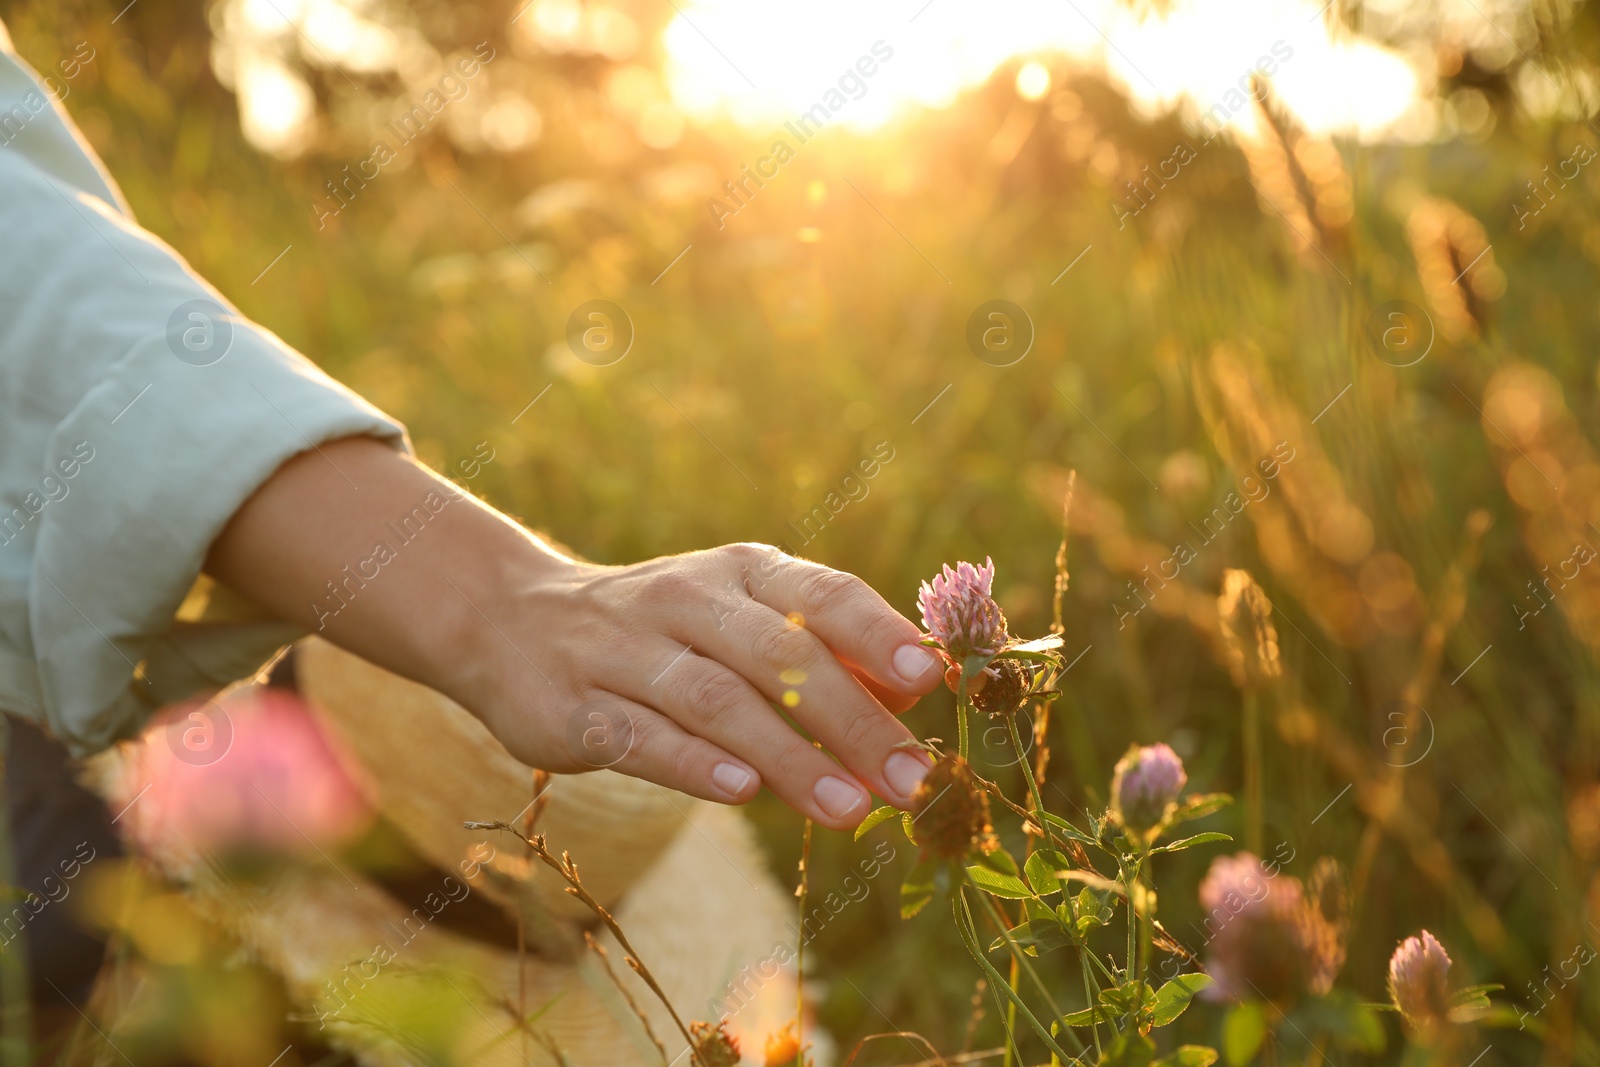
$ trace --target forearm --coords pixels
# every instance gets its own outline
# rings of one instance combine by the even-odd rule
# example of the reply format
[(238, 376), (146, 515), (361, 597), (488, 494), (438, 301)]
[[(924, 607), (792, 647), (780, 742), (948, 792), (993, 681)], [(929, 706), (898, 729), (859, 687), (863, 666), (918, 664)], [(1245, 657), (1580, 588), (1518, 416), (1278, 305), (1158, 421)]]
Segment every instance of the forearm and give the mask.
[(332, 442), (293, 458), (251, 497), (214, 542), (206, 562), (206, 572), (284, 619), (319, 634), (376, 664), (434, 688), (469, 706), (478, 703), (473, 665), (500, 657), (485, 638), (506, 596), (519, 582), (572, 565), (525, 531), (431, 471), (374, 439), (353, 438)]

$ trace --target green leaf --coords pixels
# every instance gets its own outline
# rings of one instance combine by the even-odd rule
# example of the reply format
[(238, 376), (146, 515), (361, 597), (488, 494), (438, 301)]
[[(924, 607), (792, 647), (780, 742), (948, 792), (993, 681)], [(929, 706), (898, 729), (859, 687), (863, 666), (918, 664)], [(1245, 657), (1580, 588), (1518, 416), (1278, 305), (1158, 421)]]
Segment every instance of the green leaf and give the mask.
[(911, 812), (907, 811), (901, 814), (902, 829), (908, 841), (914, 844), (917, 843), (914, 834), (914, 823), (915, 817)]
[[(993, 657), (981, 654), (975, 654), (967, 658), (963, 664), (963, 679), (969, 682), (986, 668)], [(971, 691), (970, 684), (967, 691), (970, 700)]]
[(877, 826), (901, 813), (899, 809), (887, 805), (878, 808), (871, 812), (855, 830), (854, 839), (859, 841), (861, 837)]
[(1098, 1062), (1099, 1067), (1148, 1067), (1153, 1062), (1155, 1053), (1155, 1044), (1148, 1036), (1134, 1032), (1126, 1032), (1119, 1035), (1111, 1045), (1106, 1048), (1104, 1054)]
[(1176, 1051), (1156, 1061), (1151, 1067), (1207, 1067), (1216, 1062), (1219, 1054), (1216, 1050), (1205, 1046), (1191, 1045), (1179, 1046)]
[(1103, 1008), (1091, 1007), (1074, 1012), (1064, 1017), (1062, 1021), (1065, 1025), (1073, 1027), (1089, 1027), (1107, 1019), (1107, 1013)]
[(1177, 852), (1201, 844), (1222, 841), (1229, 841), (1233, 840), (1230, 835), (1218, 832), (1204, 832), (1150, 850), (1152, 854)]
[(1233, 803), (1233, 798), (1226, 793), (1195, 794), (1182, 801), (1174, 813), (1171, 820), (1173, 824), (1198, 819), (1214, 813), (1224, 807)]
[(1015, 878), (1020, 878), (1021, 872), (1014, 857), (1003, 848), (996, 848), (991, 852), (978, 854), (977, 865), (984, 867), (992, 871)]
[(1228, 1063), (1234, 1067), (1241, 1067), (1255, 1058), (1268, 1034), (1265, 1013), (1261, 1005), (1255, 1002), (1247, 1002), (1236, 1006), (1229, 1011), (1223, 1022), (1223, 1052)]
[(901, 919), (910, 919), (920, 912), (936, 895), (936, 884), (935, 879), (939, 865), (933, 861), (919, 860), (908, 873), (901, 887)]
[(1154, 994), (1149, 984), (1138, 981), (1131, 981), (1101, 991), (1099, 997), (1100, 1002), (1109, 1013), (1116, 1016), (1130, 1016), (1141, 1012), (1154, 1000)]
[(1033, 892), (1020, 878), (1013, 874), (1006, 874), (981, 864), (973, 864), (966, 868), (969, 879), (974, 886), (992, 895), (1012, 899), (1021, 899), (1033, 897)]
[(1450, 999), (1451, 1006), (1489, 1007), (1489, 994), (1504, 989), (1503, 985), (1496, 983), (1485, 983), (1461, 988), (1454, 992)]
[(1082, 832), (1064, 819), (1049, 812), (1044, 812), (1043, 816), (1047, 824), (1058, 831), (1067, 838), (1091, 845), (1098, 843), (1095, 838)]
[(1166, 1026), (1176, 1020), (1187, 1008), (1195, 995), (1212, 985), (1212, 979), (1204, 973), (1193, 973), (1179, 976), (1167, 982), (1157, 991), (1152, 1009), (1152, 1025), (1156, 1027)]
[[(1052, 921), (1030, 920), (1008, 931), (1010, 939), (1020, 946), (1031, 956), (1036, 956), (1069, 946), (1073, 943), (1059, 922)], [(1005, 946), (1007, 938), (1003, 936), (996, 939), (989, 947), (989, 951), (993, 952)]]
[(1057, 871), (1069, 869), (1071, 865), (1069, 861), (1057, 851), (1049, 849), (1040, 849), (1028, 857), (1025, 865), (1026, 881), (1039, 896), (1047, 896), (1063, 890), (1063, 885), (1056, 875)]

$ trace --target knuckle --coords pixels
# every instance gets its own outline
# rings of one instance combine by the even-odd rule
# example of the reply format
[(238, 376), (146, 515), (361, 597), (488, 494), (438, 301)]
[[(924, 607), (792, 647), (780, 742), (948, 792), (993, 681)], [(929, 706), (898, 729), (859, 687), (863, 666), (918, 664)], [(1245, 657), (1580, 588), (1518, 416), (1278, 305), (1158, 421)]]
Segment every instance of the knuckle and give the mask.
[(641, 593), (647, 599), (653, 602), (679, 603), (691, 600), (703, 591), (702, 583), (684, 570), (675, 566), (668, 566), (655, 571), (643, 579)]
[(871, 710), (865, 710), (849, 716), (843, 724), (842, 739), (844, 745), (852, 751), (857, 750), (875, 738), (882, 724), (879, 714)]
[(758, 631), (751, 637), (751, 651), (760, 663), (775, 672), (790, 668), (806, 668), (816, 659), (816, 641), (804, 629), (782, 625), (775, 625)]
[(839, 610), (854, 603), (860, 599), (864, 586), (860, 579), (842, 572), (830, 570), (819, 570), (802, 580), (798, 589), (802, 611), (809, 617)]
[(729, 671), (719, 668), (709, 668), (688, 676), (681, 689), (680, 697), (684, 705), (695, 712), (702, 723), (711, 724), (735, 713), (744, 699), (744, 682)]
[(668, 763), (670, 771), (678, 782), (689, 783), (706, 778), (704, 762), (699, 751), (701, 746), (695, 743), (685, 743), (677, 746)]

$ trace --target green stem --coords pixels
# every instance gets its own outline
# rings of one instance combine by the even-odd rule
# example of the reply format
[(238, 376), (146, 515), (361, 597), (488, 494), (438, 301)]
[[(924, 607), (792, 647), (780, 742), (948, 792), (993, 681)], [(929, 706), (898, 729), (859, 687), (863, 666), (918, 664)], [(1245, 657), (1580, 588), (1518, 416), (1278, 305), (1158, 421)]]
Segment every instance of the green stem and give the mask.
[(1025, 757), (1016, 723), (1019, 712), (1006, 716), (1011, 741), (1019, 763), (1022, 767), (1033, 805), (1034, 821), (1044, 830), (1047, 826), (1043, 816), (1044, 805), (1032, 764)]
[[(991, 898), (980, 891), (979, 895), (988, 910), (989, 917), (996, 925), (1012, 956), (1013, 962), (1021, 965), (1050, 1008), (1056, 1018), (1063, 1018), (1064, 1014), (1054, 1000), (1052, 995), (1021, 948), (1010, 936), (1005, 920)], [(1072, 1034), (1073, 1041), (1080, 1052), (1084, 1051), (1081, 1041)]]
[(1104, 1055), (1099, 1034), (1099, 988), (1088, 965), (1088, 959), (1091, 954), (1085, 937), (1078, 940), (1080, 964), (1087, 1002), (1091, 1010), (1091, 1031), (1097, 1054)]
[(1260, 720), (1259, 695), (1254, 689), (1246, 689), (1243, 695), (1243, 730), (1246, 831), (1245, 836), (1247, 849), (1259, 856), (1262, 848), (1263, 823), (1261, 727)]
[[(1020, 980), (1020, 967), (1014, 956), (1011, 961), (1008, 985), (1012, 995), (1008, 1000), (1006, 1018), (1006, 1031), (1008, 1038), (1015, 1032), (1017, 1015), (1016, 1001), (1019, 999), (1018, 988)], [(1016, 1052), (1014, 1040), (1007, 1040), (1003, 1061), (1003, 1067), (1013, 1067), (1015, 1061), (1014, 1056)]]
[(1076, 1059), (1070, 1056), (1062, 1049), (1048, 1029), (1036, 1017), (1028, 1006), (1005, 985), (1004, 978), (987, 958), (979, 944), (971, 913), (964, 894), (964, 889), (958, 889), (952, 902), (958, 932), (969, 952), (988, 976), (994, 987), (1004, 990), (1048, 1048), (1063, 1059), (1076, 1063)]
[(964, 667), (958, 680), (957, 701), (958, 748), (958, 756), (963, 760), (968, 759), (969, 747), (967, 711), (968, 705), (967, 682)]
[[(31, 1062), (31, 1004), (29, 992), (29, 973), (25, 939), (19, 935), (0, 955), (0, 1063), (7, 1067), (27, 1067)], [(8, 889), (16, 886), (11, 823), (6, 811), (0, 810), (0, 885)], [(10, 725), (0, 716), (0, 796), (4, 795), (6, 764), (9, 753)]]

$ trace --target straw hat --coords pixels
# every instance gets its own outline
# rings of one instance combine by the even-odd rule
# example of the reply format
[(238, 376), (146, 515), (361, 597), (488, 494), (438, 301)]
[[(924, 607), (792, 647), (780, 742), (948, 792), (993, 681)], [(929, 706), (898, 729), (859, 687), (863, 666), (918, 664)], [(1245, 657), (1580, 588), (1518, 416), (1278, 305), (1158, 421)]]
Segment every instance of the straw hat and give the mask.
[[(195, 907), (279, 973), (322, 1037), (370, 1065), (405, 1064), (417, 1059), (396, 1032), (396, 1019), (419, 975), (442, 976), (446, 993), (462, 1000), (448, 1036), (452, 1061), (490, 1065), (556, 1062), (550, 1053), (516, 1028), (517, 1014), (555, 1005), (528, 1025), (577, 1067), (628, 1067), (661, 1062), (619, 983), (674, 1059), (685, 1044), (671, 1018), (632, 971), (608, 931), (512, 835), (463, 829), (464, 821), (519, 820), (532, 800), (532, 771), (509, 755), (475, 717), (444, 697), (313, 637), (292, 650), (293, 683), (355, 763), (378, 812), (435, 871), (400, 888), (335, 863), (294, 865), (246, 886), (224, 877), (192, 844), (160, 820), (139, 830), (141, 851), (163, 874), (184, 886)], [(738, 812), (607, 771), (553, 778), (537, 828), (554, 852), (570, 851), (588, 890), (612, 912), (683, 1018), (717, 1020), (725, 1010), (750, 1059), (792, 1013), (797, 993), (792, 969), (793, 903), (766, 865), (751, 830)], [(166, 743), (154, 732), (95, 758), (90, 779), (114, 798), (139, 764), (140, 747)], [(607, 949), (614, 980), (584, 943), (585, 930)], [(520, 917), (526, 946), (520, 970), (514, 934)]]

